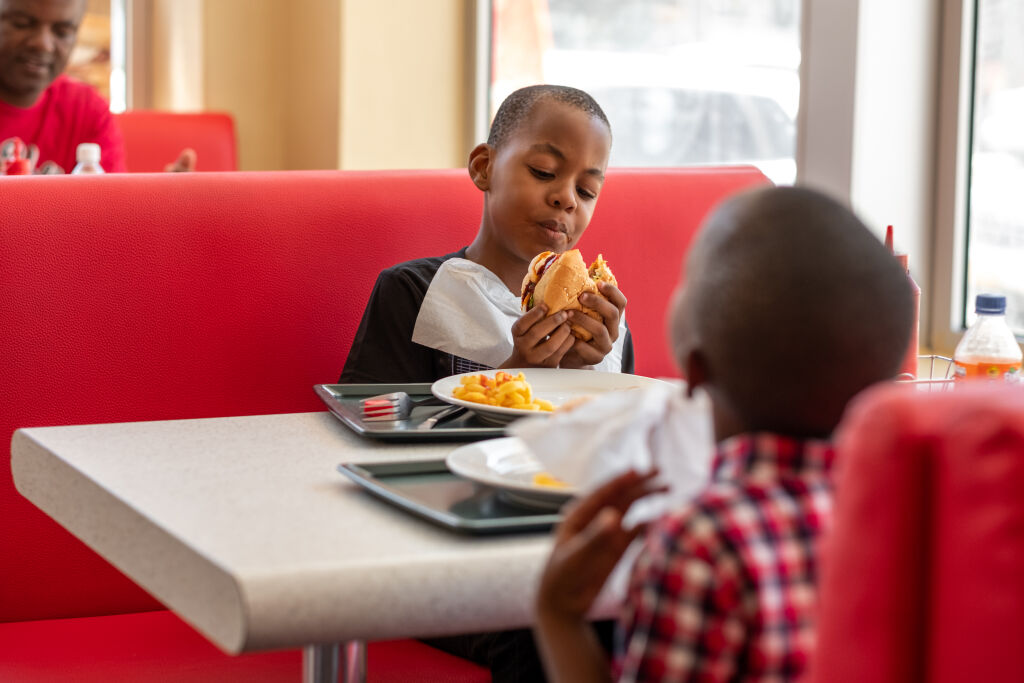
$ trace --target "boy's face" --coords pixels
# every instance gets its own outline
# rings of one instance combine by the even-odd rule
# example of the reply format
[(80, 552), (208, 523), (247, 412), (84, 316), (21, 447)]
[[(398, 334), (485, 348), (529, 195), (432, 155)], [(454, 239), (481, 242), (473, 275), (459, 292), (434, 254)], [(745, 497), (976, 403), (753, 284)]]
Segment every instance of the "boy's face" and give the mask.
[(473, 177), (486, 193), (483, 228), (502, 252), (502, 257), (527, 263), (540, 252), (548, 250), (561, 252), (575, 245), (585, 230), (592, 216), (603, 182), (611, 145), (610, 131), (602, 121), (573, 107), (551, 100), (540, 99), (526, 117), (497, 150), (490, 149), (483, 180)]

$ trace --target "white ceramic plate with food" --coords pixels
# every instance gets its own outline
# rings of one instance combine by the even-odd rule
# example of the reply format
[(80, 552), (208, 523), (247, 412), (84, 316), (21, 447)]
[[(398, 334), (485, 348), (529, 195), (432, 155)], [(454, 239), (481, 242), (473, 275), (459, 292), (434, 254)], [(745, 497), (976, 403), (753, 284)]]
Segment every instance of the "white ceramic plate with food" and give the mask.
[[(549, 401), (556, 409), (570, 402), (582, 401), (587, 398), (614, 391), (634, 390), (665, 383), (661, 380), (636, 375), (588, 370), (533, 368), (520, 369), (506, 369), (502, 371), (514, 376), (521, 372), (531, 388), (533, 397)], [(437, 398), (452, 404), (466, 407), (473, 411), (484, 421), (493, 424), (506, 424), (515, 419), (530, 415), (543, 415), (548, 413), (516, 408), (495, 406), (459, 399), (453, 396), (454, 389), (462, 384), (462, 377), (483, 374), (493, 380), (497, 371), (476, 372), (450, 376), (434, 382), (430, 390)]]
[[(558, 509), (578, 492), (573, 488), (565, 485), (559, 485), (545, 473), (541, 463), (519, 438), (507, 437), (476, 442), (456, 449), (446, 457), (446, 466), (455, 474), (470, 480), (496, 488), (510, 502), (534, 508), (547, 509)], [(547, 481), (553, 483), (537, 483)]]

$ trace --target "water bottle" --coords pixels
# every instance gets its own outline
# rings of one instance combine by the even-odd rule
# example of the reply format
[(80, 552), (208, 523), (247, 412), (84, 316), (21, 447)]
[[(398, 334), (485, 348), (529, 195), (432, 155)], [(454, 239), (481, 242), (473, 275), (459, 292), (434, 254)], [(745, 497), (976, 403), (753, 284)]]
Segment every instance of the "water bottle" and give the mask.
[(1017, 381), (1022, 367), (1022, 351), (1005, 320), (1006, 296), (979, 293), (976, 298), (977, 319), (964, 334), (954, 352), (955, 378), (959, 380), (976, 378), (999, 379)]
[(80, 143), (76, 149), (76, 165), (72, 171), (72, 174), (103, 174), (105, 172), (100, 163), (101, 150), (98, 144), (92, 143)]

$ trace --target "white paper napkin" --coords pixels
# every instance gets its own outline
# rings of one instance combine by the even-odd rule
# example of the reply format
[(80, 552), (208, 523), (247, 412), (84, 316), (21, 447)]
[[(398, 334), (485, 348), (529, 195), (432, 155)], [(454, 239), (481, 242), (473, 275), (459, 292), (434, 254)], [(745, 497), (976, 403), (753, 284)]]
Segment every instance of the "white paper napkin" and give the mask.
[[(693, 398), (686, 398), (681, 385), (670, 385), (604, 394), (570, 412), (544, 417), (527, 418), (511, 424), (507, 431), (520, 438), (549, 472), (586, 494), (614, 476), (631, 468), (644, 473), (656, 465), (661, 471), (660, 480), (670, 488), (667, 493), (647, 497), (635, 503), (623, 523), (628, 525), (651, 521), (670, 510), (684, 507), (708, 482), (714, 442), (709, 400), (699, 390)], [(602, 615), (613, 612), (621, 603), (626, 593), (633, 563), (642, 546), (642, 539), (637, 539), (624, 554), (595, 601), (591, 614)]]
[(637, 501), (628, 518), (629, 523), (651, 520), (670, 508), (683, 506), (707, 483), (714, 442), (709, 402), (701, 392), (688, 399), (678, 384), (667, 384), (638, 390), (612, 392), (599, 396), (569, 412), (523, 419), (512, 424), (507, 431), (520, 439), (550, 473), (586, 494), (607, 480), (631, 468), (643, 473), (656, 466), (661, 470), (661, 478), (669, 487), (668, 493)]
[[(522, 315), (519, 297), (510, 291), (496, 275), (485, 267), (465, 259), (453, 258), (443, 263), (433, 278), (420, 308), (414, 328), (412, 339), (416, 343), (496, 368), (511, 355), (513, 349), (511, 326)], [(617, 372), (621, 370), (622, 347), (626, 329), (624, 315), (620, 321), (620, 334), (611, 351), (594, 369)]]

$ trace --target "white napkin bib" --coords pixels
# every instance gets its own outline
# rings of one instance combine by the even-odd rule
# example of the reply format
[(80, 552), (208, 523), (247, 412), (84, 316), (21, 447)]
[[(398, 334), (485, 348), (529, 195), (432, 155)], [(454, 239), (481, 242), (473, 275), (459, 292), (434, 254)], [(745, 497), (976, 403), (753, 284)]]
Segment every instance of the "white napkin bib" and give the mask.
[[(413, 342), (492, 367), (497, 367), (511, 355), (513, 348), (511, 326), (522, 315), (519, 297), (511, 292), (495, 274), (486, 268), (467, 259), (453, 258), (443, 263), (432, 280), (419, 310), (412, 337)], [(624, 315), (620, 320), (619, 336), (610, 352), (594, 369), (617, 372), (621, 370), (622, 348), (626, 331)]]

